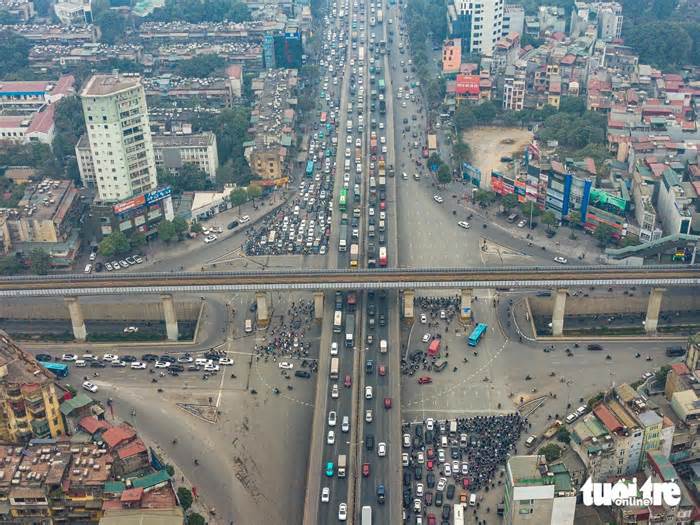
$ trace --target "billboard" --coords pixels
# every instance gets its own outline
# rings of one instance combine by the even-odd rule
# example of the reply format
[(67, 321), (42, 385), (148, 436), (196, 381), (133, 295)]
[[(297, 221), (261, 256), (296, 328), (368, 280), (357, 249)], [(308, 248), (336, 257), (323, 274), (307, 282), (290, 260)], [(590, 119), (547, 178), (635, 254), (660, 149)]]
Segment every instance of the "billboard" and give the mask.
[(131, 198), (121, 202), (114, 205), (113, 208), (114, 213), (118, 214), (123, 213), (129, 210), (137, 207), (142, 206), (146, 203), (145, 195), (138, 195), (138, 196)]
[(172, 194), (172, 188), (168, 186), (168, 187), (163, 188), (144, 194), (145, 202), (148, 206), (154, 203), (164, 199)]

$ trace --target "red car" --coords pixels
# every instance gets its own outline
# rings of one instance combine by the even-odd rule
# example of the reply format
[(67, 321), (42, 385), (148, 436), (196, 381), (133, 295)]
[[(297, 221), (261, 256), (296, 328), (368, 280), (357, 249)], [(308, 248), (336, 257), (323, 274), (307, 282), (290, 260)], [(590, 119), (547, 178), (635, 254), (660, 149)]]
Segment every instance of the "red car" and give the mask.
[(385, 365), (381, 364), (380, 364), (378, 368), (378, 374), (381, 376), (385, 376), (386, 372), (386, 370)]
[(428, 384), (432, 383), (432, 378), (429, 376), (422, 376), (418, 378), (418, 384)]
[(386, 209), (386, 203), (385, 201), (381, 201), (380, 204), (380, 210), (383, 211)]
[(463, 481), (463, 487), (465, 490), (468, 489), (470, 482), (469, 478), (465, 477), (464, 477), (462, 481)]
[(370, 473), (370, 464), (368, 463), (364, 463), (362, 466), (362, 473), (363, 477), (369, 477)]
[(426, 457), (429, 459), (433, 459), (435, 455), (434, 453), (434, 449), (432, 447), (428, 447), (426, 451)]
[(431, 514), (428, 514), (427, 519), (427, 521), (428, 525), (436, 525), (436, 519), (435, 515)]
[(385, 409), (390, 409), (392, 406), (392, 398), (388, 397), (385, 397), (384, 400), (384, 405)]
[(344, 382), (344, 386), (349, 388), (350, 387), (352, 386), (352, 379), (350, 375), (345, 375)]
[(426, 469), (432, 471), (434, 467), (434, 463), (432, 459), (428, 459), (426, 463)]

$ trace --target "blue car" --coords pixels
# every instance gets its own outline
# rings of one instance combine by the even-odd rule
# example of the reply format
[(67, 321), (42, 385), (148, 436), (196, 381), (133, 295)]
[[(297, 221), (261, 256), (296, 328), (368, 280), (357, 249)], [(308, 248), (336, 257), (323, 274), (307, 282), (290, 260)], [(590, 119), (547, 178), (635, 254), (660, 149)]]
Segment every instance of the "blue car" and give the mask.
[(332, 462), (327, 462), (326, 469), (326, 471), (325, 472), (327, 477), (333, 477), (334, 473), (334, 463)]

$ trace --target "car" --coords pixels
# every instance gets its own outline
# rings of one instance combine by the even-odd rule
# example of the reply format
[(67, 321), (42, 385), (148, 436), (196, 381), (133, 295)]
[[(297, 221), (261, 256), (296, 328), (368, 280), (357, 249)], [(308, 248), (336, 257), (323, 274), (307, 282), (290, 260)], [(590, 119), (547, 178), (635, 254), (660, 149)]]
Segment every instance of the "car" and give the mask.
[(66, 353), (67, 354), (63, 354), (61, 358), (62, 361), (75, 361), (79, 358), (78, 357), (76, 354)]
[(328, 503), (330, 500), (330, 490), (327, 486), (322, 488), (321, 497), (321, 502), (324, 503)]
[(526, 226), (527, 225), (527, 221), (526, 219), (522, 219), (517, 223), (517, 227), (522, 228)]
[(128, 326), (123, 329), (123, 333), (126, 334), (133, 333), (137, 333), (139, 329), (138, 327), (132, 326)]
[(418, 378), (418, 384), (425, 385), (423, 384), (428, 384), (432, 383), (432, 378), (429, 376), (422, 376)]
[(334, 383), (331, 388), (331, 398), (337, 399), (339, 396), (339, 391), (338, 384), (336, 383)]
[(468, 229), (471, 227), (469, 223), (465, 221), (460, 221), (456, 224), (462, 228), (464, 229)]
[(444, 468), (444, 472), (445, 476), (451, 476), (452, 474), (452, 468), (450, 464), (451, 463), (445, 463)]
[(108, 354), (104, 354), (102, 358), (103, 361), (112, 361), (120, 359), (118, 355)]
[(106, 364), (103, 363), (99, 361), (91, 361), (89, 365), (92, 368), (106, 368)]
[(113, 267), (111, 263), (107, 262), (104, 265), (104, 266), (107, 270), (108, 271), (112, 271), (113, 269)]
[(297, 377), (307, 379), (309, 379), (311, 377), (311, 373), (309, 371), (303, 370), (298, 370), (294, 372), (295, 377)]
[(348, 373), (344, 378), (344, 386), (348, 388), (350, 388), (352, 385), (352, 379), (350, 375)]
[(381, 484), (377, 486), (377, 502), (380, 504), (384, 504), (385, 500), (385, 488), (383, 484)]
[(212, 233), (204, 238), (204, 242), (208, 244), (209, 243), (216, 241), (218, 237)]
[(427, 492), (426, 490), (424, 497), (424, 501), (426, 506), (431, 506), (433, 502), (433, 493), (431, 492)]
[(333, 342), (331, 345), (330, 354), (333, 355), (331, 356), (338, 355), (338, 344), (337, 342)]
[(560, 256), (554, 257), (554, 261), (560, 264), (566, 264), (568, 263), (568, 259), (564, 257)]
[(430, 431), (434, 430), (435, 420), (432, 418), (427, 418), (425, 421), (426, 430), (430, 430)]
[(343, 416), (343, 418), (341, 424), (341, 431), (345, 433), (349, 432), (350, 428), (349, 416)]
[(386, 443), (384, 442), (379, 442), (377, 448), (377, 452), (379, 457), (385, 457), (386, 455)]
[(329, 430), (327, 434), (327, 444), (329, 445), (333, 445), (335, 442), (335, 433), (333, 430)]
[(36, 357), (37, 361), (44, 362), (48, 362), (52, 361), (52, 356), (48, 354), (37, 354)]
[(443, 197), (442, 197), (438, 195), (434, 195), (433, 198), (434, 201), (439, 204), (442, 204), (444, 201)]
[(82, 388), (92, 393), (96, 393), (98, 390), (98, 386), (88, 381), (86, 381), (82, 383)]
[(365, 420), (367, 423), (371, 423), (373, 420), (373, 413), (372, 409), (367, 409), (365, 415)]
[(142, 361), (149, 362), (154, 362), (159, 360), (157, 355), (153, 354), (144, 354), (141, 359)]
[(431, 334), (429, 333), (425, 333), (422, 337), (422, 342), (426, 343), (430, 341), (431, 339)]
[(368, 463), (364, 463), (362, 466), (362, 473), (363, 477), (369, 477), (370, 475), (370, 464)]
[(146, 363), (138, 361), (134, 362), (132, 362), (130, 366), (131, 369), (146, 369), (147, 367)]
[(340, 521), (346, 521), (347, 519), (347, 504), (343, 502), (339, 504), (338, 515), (339, 522)]
[(293, 364), (286, 361), (282, 361), (278, 363), (279, 368), (282, 369), (289, 370), (293, 369)]
[(328, 425), (331, 426), (335, 426), (337, 422), (337, 413), (334, 411), (329, 411), (328, 416)]
[(445, 477), (441, 477), (438, 481), (437, 486), (437, 491), (441, 492), (445, 490), (447, 480), (446, 479)]
[(404, 433), (402, 437), (402, 444), (404, 448), (410, 448), (411, 446), (411, 438), (410, 434), (406, 433)]
[(386, 368), (384, 364), (380, 364), (378, 367), (378, 372), (379, 376), (385, 376), (386, 374)]
[(427, 318), (425, 314), (421, 314), (420, 317), (420, 323), (422, 324), (426, 324), (427, 322)]
[(414, 504), (413, 508), (415, 513), (418, 514), (422, 513), (421, 512), (421, 500), (417, 498), (415, 499), (414, 500)]
[(392, 398), (390, 397), (385, 397), (384, 400), (384, 405), (385, 409), (391, 409), (392, 405)]
[(227, 229), (230, 230), (234, 229), (240, 225), (239, 221), (235, 220), (232, 221), (228, 223), (230, 224), (227, 225)]
[(169, 368), (171, 365), (171, 363), (166, 361), (156, 361), (154, 365), (155, 368)]
[(189, 355), (183, 355), (185, 356), (178, 357), (177, 360), (178, 363), (189, 363), (193, 362), (193, 357)]
[(332, 462), (327, 462), (326, 466), (325, 473), (327, 477), (333, 477), (334, 473), (334, 463)]
[(374, 447), (374, 436), (371, 434), (367, 434), (365, 437), (365, 445), (367, 450), (372, 450)]
[(372, 386), (369, 385), (365, 387), (365, 398), (368, 399), (368, 400), (373, 398), (373, 390)]
[(219, 365), (229, 366), (234, 364), (234, 360), (230, 358), (223, 358), (219, 359)]
[(126, 355), (121, 357), (121, 361), (123, 361), (129, 363), (138, 361), (138, 359), (136, 356), (130, 355)]

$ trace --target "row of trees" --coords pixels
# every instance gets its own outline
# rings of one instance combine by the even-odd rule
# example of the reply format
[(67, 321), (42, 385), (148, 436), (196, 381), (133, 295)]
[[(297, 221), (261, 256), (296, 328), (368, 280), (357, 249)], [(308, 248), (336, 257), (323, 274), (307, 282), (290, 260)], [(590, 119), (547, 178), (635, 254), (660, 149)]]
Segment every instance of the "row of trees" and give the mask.
[(36, 248), (31, 251), (26, 259), (12, 255), (3, 257), (0, 257), (0, 275), (13, 275), (17, 274), (28, 266), (31, 273), (38, 275), (46, 275), (50, 268), (50, 254), (40, 248)]
[(164, 6), (156, 9), (147, 19), (160, 22), (183, 21), (194, 23), (205, 22), (220, 22), (227, 21), (237, 23), (251, 20), (250, 10), (245, 3), (235, 0), (202, 0), (195, 2), (187, 0), (167, 0)]
[(676, 69), (687, 64), (700, 65), (700, 23), (696, 22), (661, 20), (654, 20), (625, 27), (624, 33), (625, 43), (635, 49), (639, 54), (640, 63), (648, 63), (665, 70), (671, 70)]
[(225, 67), (226, 63), (225, 59), (221, 56), (213, 54), (197, 55), (191, 59), (177, 63), (175, 70), (178, 75), (185, 77), (205, 78), (212, 77), (217, 70), (221, 70)]

